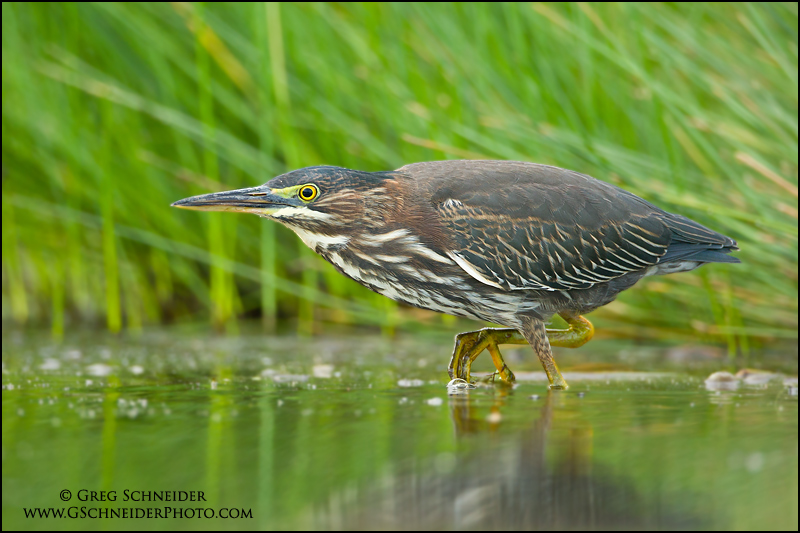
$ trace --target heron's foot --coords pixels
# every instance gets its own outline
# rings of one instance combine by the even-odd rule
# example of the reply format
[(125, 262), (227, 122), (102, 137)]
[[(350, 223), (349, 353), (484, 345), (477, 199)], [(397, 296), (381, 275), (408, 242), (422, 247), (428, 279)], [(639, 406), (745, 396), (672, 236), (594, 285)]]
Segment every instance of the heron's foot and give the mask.
[(495, 366), (497, 370), (492, 375), (492, 382), (497, 377), (507, 384), (513, 383), (516, 379), (513, 373), (505, 362), (499, 350), (497, 343), (487, 345), (487, 350), (489, 351)]
[(498, 347), (499, 344), (527, 344), (526, 340), (516, 330), (509, 328), (485, 328), (477, 331), (462, 333), (456, 336), (454, 349), (448, 369), (451, 379), (459, 378), (471, 383), (470, 371), (472, 362), (487, 348), (497, 369), (497, 374), (504, 382), (511, 383), (516, 379), (504, 361)]
[(503, 379), (499, 371), (495, 370), (495, 371), (481, 378), (480, 377), (480, 381), (488, 384), (502, 385), (507, 386), (512, 385), (516, 378), (512, 374), (509, 369), (509, 373), (511, 373), (511, 379)]
[(485, 350), (489, 351), (497, 371), (491, 377), (491, 381), (500, 378), (503, 382), (510, 383), (515, 382), (515, 376), (503, 359), (498, 346), (502, 344), (530, 344), (536, 352), (548, 377), (552, 389), (567, 389), (567, 383), (558, 369), (549, 346), (569, 347), (575, 348), (583, 345), (593, 337), (595, 327), (581, 315), (560, 314), (569, 325), (569, 329), (547, 329), (540, 325), (537, 334), (544, 333), (547, 343), (540, 339), (531, 342), (521, 332), (511, 328), (485, 328), (477, 331), (462, 333), (456, 336), (454, 349), (448, 369), (451, 379), (460, 378), (471, 384), (470, 371), (472, 362)]

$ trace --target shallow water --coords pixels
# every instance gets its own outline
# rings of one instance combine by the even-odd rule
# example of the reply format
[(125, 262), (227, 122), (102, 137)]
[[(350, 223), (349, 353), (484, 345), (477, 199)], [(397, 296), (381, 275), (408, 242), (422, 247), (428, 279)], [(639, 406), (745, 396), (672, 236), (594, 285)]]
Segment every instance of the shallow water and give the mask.
[[(253, 334), (229, 338), (165, 331), (136, 338), (116, 338), (79, 331), (58, 345), (41, 335), (3, 335), (3, 529), (207, 529), (539, 528), (580, 529), (797, 529), (798, 441), (797, 383), (778, 377), (719, 387), (700, 376), (673, 372), (623, 372), (608, 363), (602, 372), (587, 372), (576, 358), (567, 361), (579, 371), (564, 372), (572, 387), (567, 391), (548, 391), (531, 357), (511, 364), (521, 381), (515, 388), (488, 385), (450, 396), (445, 386), (449, 341), (403, 337), (396, 341), (365, 335), (332, 339), (271, 338)], [(131, 501), (146, 491), (203, 491), (204, 502)], [(34, 508), (62, 510), (79, 518), (25, 518)], [(166, 508), (181, 508), (184, 518), (147, 518), (146, 513), (177, 513)], [(102, 517), (110, 511), (145, 515), (141, 518)], [(91, 501), (91, 490), (97, 498), (115, 496), (116, 501)], [(219, 513), (244, 516), (220, 519)]]

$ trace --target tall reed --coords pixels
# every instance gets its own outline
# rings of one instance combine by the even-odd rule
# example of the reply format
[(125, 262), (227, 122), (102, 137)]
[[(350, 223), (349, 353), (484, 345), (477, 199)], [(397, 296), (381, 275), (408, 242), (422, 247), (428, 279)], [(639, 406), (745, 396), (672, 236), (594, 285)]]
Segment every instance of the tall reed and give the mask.
[(207, 319), (228, 328), (237, 316), (263, 316), (266, 328), (274, 328), (278, 317), (299, 317), (299, 330), (310, 333), (315, 321), (366, 323), (386, 328), (438, 318), (387, 303), (334, 272), (286, 230), (251, 217), (178, 212), (168, 204), (187, 195), (257, 184), (295, 167), (328, 163), (366, 170), (393, 169), (410, 162), (448, 158), (518, 159), (567, 167), (615, 183), (671, 211), (683, 213), (740, 241), (742, 265), (715, 265), (692, 273), (648, 280), (596, 314), (610, 334), (651, 336), (726, 341), (733, 352), (797, 334), (797, 4), (591, 4), (401, 4), (81, 4), (7, 3), (3, 5), (3, 317), (5, 321), (67, 323), (102, 320), (112, 330), (160, 321)]

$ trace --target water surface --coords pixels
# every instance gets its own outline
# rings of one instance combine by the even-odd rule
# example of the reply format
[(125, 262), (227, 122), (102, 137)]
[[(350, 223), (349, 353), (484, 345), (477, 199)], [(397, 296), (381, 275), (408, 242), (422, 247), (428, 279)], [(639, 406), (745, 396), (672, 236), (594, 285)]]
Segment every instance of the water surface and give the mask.
[[(166, 330), (136, 338), (116, 338), (79, 331), (60, 344), (37, 335), (5, 334), (3, 344), (3, 529), (210, 529), (539, 528), (582, 529), (797, 529), (797, 387), (781, 377), (722, 387), (706, 384), (702, 375), (674, 371), (628, 372), (608, 363), (599, 373), (564, 355), (569, 391), (549, 391), (526, 352), (507, 352), (521, 382), (514, 388), (492, 385), (452, 395), (446, 390), (447, 339), (404, 336), (394, 341), (366, 335), (319, 339), (249, 335), (228, 338)], [(192, 518), (26, 518), (24, 509), (62, 509), (90, 513), (168, 507), (199, 509)], [(123, 501), (125, 491), (202, 491), (206, 502)], [(116, 495), (116, 501), (87, 501), (90, 491)], [(69, 502), (60, 498), (64, 489), (72, 493)], [(220, 511), (240, 518), (219, 518)]]

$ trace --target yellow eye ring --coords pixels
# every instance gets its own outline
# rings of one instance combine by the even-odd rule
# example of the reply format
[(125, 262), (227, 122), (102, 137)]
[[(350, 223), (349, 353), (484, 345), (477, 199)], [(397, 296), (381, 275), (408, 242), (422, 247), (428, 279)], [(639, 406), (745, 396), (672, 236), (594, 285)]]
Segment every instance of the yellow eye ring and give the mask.
[(298, 191), (298, 197), (302, 200), (306, 202), (310, 202), (314, 200), (319, 194), (319, 190), (316, 186), (312, 185), (303, 185)]

